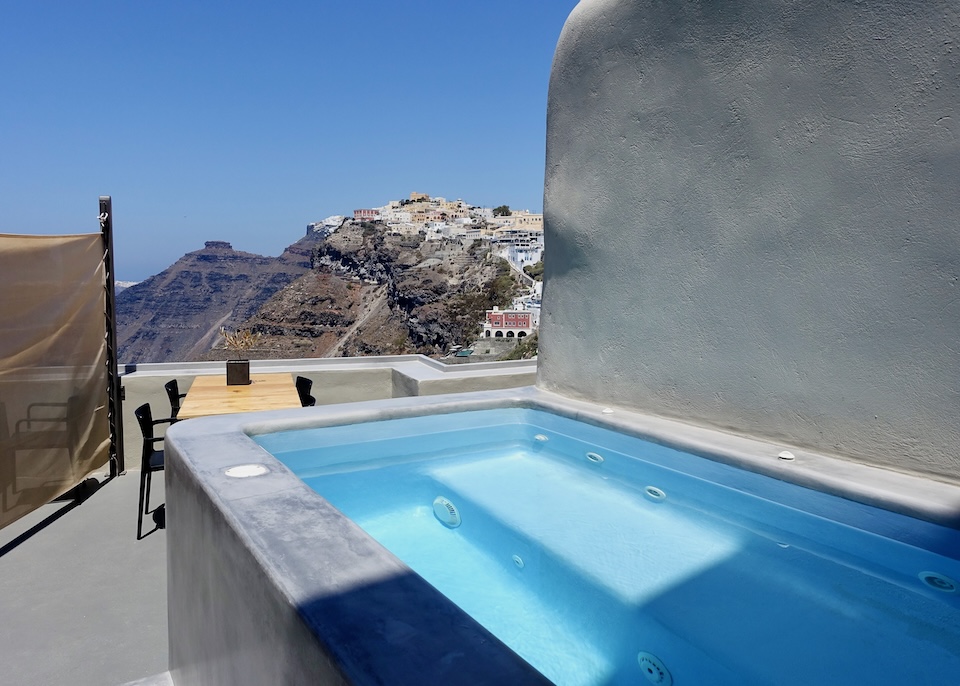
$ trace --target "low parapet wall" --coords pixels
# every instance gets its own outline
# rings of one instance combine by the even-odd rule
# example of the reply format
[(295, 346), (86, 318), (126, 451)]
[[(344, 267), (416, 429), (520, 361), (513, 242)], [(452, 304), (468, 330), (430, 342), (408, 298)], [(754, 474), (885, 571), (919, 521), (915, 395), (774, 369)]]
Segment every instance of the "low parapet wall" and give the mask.
[[(532, 385), (536, 378), (536, 360), (532, 360), (449, 365), (420, 355), (251, 361), (251, 372), (285, 372), (310, 378), (314, 383), (312, 391), (318, 405), (485, 390), (495, 390)], [(193, 363), (156, 363), (120, 366), (121, 380), (125, 398), (123, 404), (124, 448), (128, 469), (138, 469), (141, 439), (134, 410), (143, 403), (151, 403), (155, 417), (167, 416), (169, 407), (164, 384), (172, 379), (177, 379), (181, 392), (187, 392), (195, 376), (225, 374), (224, 362), (197, 362)]]

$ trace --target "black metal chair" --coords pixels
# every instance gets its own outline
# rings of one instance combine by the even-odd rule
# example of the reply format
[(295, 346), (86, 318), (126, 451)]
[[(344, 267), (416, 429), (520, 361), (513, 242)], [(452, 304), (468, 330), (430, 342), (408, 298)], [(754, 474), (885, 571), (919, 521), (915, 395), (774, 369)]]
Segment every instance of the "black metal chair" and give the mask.
[(179, 393), (178, 381), (173, 379), (167, 382), (164, 387), (167, 393), (171, 409), (171, 418), (174, 422), (178, 421), (177, 417), (181, 406), (181, 400), (186, 397), (186, 393)]
[(316, 404), (316, 398), (312, 395), (310, 393), (313, 383), (311, 379), (297, 375), (295, 382), (296, 387), (301, 403), (302, 407), (313, 406)]
[(154, 430), (157, 425), (164, 424), (172, 424), (175, 420), (168, 418), (153, 420), (150, 404), (146, 403), (137, 408), (135, 412), (143, 437), (143, 443), (141, 465), (137, 540), (143, 538), (142, 531), (142, 522), (144, 514), (149, 514), (149, 496), (153, 472), (164, 470), (164, 455), (163, 450), (157, 450), (155, 445), (163, 440), (163, 436), (157, 437)]

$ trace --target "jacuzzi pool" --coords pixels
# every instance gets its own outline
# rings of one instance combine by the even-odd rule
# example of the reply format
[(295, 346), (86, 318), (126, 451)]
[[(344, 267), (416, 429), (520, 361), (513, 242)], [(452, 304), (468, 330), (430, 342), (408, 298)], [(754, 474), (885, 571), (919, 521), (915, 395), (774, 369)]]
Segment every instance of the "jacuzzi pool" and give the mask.
[(340, 511), (556, 684), (573, 686), (643, 683), (804, 685), (813, 683), (944, 684), (960, 673), (960, 539), (954, 530), (782, 481), (589, 423), (530, 408), (508, 408), (434, 415), (258, 435), (255, 440)]
[(951, 683), (960, 666), (960, 487), (653, 417), (599, 407), (527, 388), (195, 419), (172, 426), (165, 440), (170, 671), (177, 683), (231, 684), (544, 684), (641, 684)]

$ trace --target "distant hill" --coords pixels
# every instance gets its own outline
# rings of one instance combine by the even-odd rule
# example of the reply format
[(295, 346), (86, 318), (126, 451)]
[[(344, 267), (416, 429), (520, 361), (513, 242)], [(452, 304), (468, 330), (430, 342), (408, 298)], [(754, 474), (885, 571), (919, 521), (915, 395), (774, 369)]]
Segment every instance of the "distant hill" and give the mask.
[(234, 250), (228, 242), (208, 241), (203, 249), (187, 254), (164, 271), (118, 293), (116, 300), (117, 317), (118, 359), (121, 363), (181, 361), (199, 360), (217, 341), (220, 325), (233, 326), (244, 321), (273, 295), (309, 270), (311, 250), (316, 239), (308, 236), (289, 247), (278, 257), (266, 257)]
[(334, 234), (310, 233), (275, 259), (234, 251), (228, 243), (208, 242), (203, 250), (187, 254), (163, 272), (117, 295), (119, 354), (120, 363), (226, 359), (218, 333), (220, 327), (249, 328), (262, 334), (258, 347), (249, 355), (255, 359), (419, 353), (438, 356), (455, 344), (468, 344), (477, 334), (485, 311), (494, 305), (507, 306), (516, 286), (507, 263), (490, 255), (488, 243), (451, 240), (427, 241), (421, 236), (388, 235), (381, 224), (347, 221)]

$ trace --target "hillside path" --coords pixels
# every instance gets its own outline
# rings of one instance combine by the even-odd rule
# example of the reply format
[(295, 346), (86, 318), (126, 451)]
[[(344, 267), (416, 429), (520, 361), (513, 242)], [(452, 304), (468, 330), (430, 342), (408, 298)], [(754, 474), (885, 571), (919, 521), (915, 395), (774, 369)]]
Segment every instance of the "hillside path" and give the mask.
[(374, 297), (367, 305), (365, 309), (355, 323), (348, 328), (340, 337), (337, 343), (330, 350), (325, 353), (324, 357), (330, 358), (337, 356), (345, 343), (373, 314), (383, 304), (387, 302), (387, 285), (382, 285), (375, 293)]

